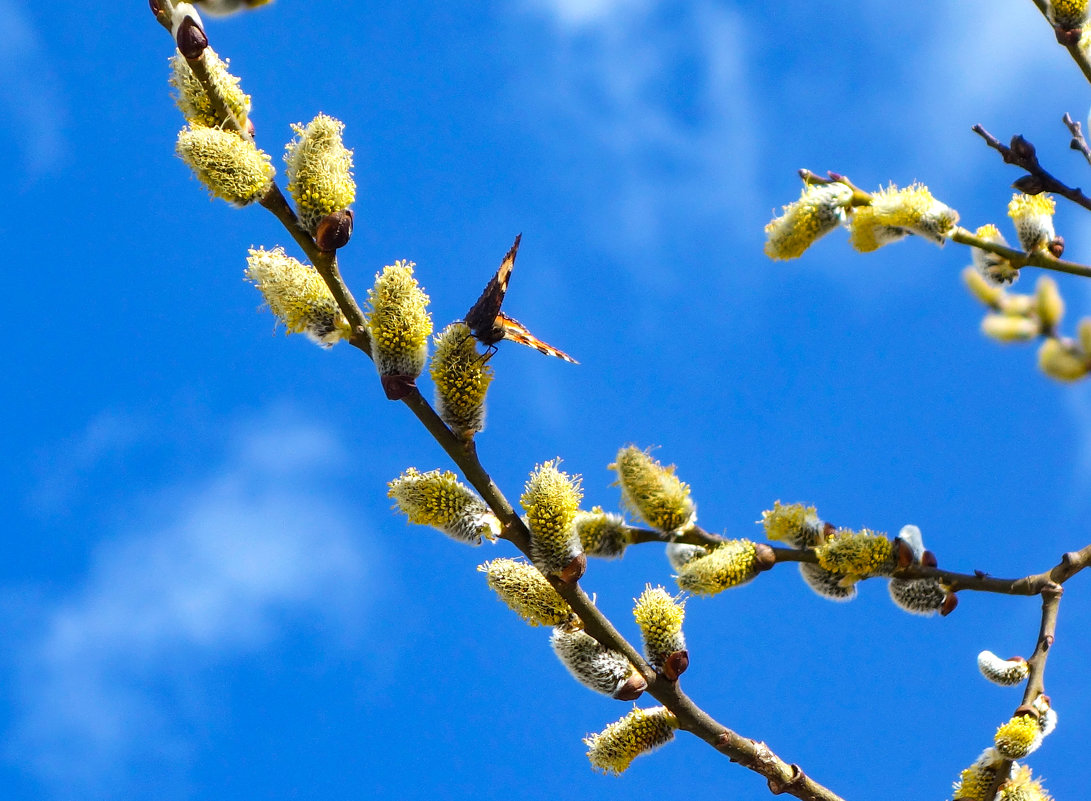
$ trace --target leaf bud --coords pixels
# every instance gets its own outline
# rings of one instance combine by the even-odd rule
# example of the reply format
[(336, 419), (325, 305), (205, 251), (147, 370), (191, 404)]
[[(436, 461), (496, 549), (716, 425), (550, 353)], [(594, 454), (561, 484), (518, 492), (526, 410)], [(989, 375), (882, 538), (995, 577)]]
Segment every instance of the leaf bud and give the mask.
[(352, 211), (348, 209), (334, 212), (322, 218), (317, 227), (315, 235), (316, 245), (321, 252), (334, 252), (347, 244), (351, 237), (353, 229), (354, 215)]

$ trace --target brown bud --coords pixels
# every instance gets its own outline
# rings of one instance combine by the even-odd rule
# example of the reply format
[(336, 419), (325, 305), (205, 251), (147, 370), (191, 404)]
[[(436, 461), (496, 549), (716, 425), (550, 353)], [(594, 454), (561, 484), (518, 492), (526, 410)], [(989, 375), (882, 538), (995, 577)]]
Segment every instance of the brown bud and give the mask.
[(647, 687), (647, 681), (639, 673), (634, 671), (626, 681), (615, 690), (612, 697), (618, 700), (629, 701), (637, 700)]
[(191, 16), (186, 16), (179, 27), (176, 37), (177, 48), (188, 61), (198, 59), (208, 45), (207, 37), (197, 21)]
[(1021, 135), (1014, 135), (1010, 142), (1010, 147), (1014, 154), (1023, 160), (1033, 161), (1036, 157), (1036, 151), (1034, 145), (1027, 140)]
[(922, 555), (921, 564), (927, 567), (936, 568), (938, 565), (937, 559), (934, 553), (928, 550), (925, 550)]
[(570, 585), (577, 583), (586, 571), (587, 559), (585, 554), (580, 553), (569, 562), (560, 572), (557, 577), (562, 583)]
[(347, 244), (352, 235), (354, 214), (351, 210), (344, 210), (329, 214), (320, 221), (317, 227), (315, 240), (318, 249), (324, 252), (333, 252)]
[(1046, 191), (1046, 187), (1039, 177), (1031, 175), (1026, 175), (1013, 182), (1012, 187), (1028, 195), (1036, 195)]
[(667, 657), (662, 666), (661, 672), (664, 677), (671, 681), (677, 681), (681, 674), (685, 672), (689, 665), (689, 658), (687, 650), (675, 651)]
[(776, 563), (776, 558), (775, 553), (770, 546), (763, 543), (755, 543), (754, 568), (755, 572), (762, 572), (771, 569)]
[(149, 0), (149, 5), (152, 12), (157, 18), (160, 14), (162, 8), (160, 0)]
[(253, 139), (255, 132), (255, 127), (252, 119), (248, 117), (245, 122), (245, 129), (246, 133), (249, 138)]
[(896, 551), (898, 568), (904, 568), (910, 566), (915, 561), (912, 549), (906, 542), (901, 539), (895, 539), (894, 546)]
[(1065, 247), (1065, 242), (1062, 236), (1056, 236), (1047, 244), (1047, 251), (1056, 258), (1059, 258), (1063, 255)]
[(404, 375), (383, 375), (381, 378), (381, 384), (388, 400), (400, 400), (406, 397), (416, 388), (415, 377)]
[(943, 604), (940, 610), (940, 615), (945, 617), (955, 610), (958, 604), (958, 599), (956, 594), (952, 592), (948, 592), (944, 599)]
[(1082, 35), (1082, 28), (1068, 29), (1056, 27), (1054, 29), (1056, 41), (1063, 46), (1068, 47), (1074, 47), (1078, 45)]

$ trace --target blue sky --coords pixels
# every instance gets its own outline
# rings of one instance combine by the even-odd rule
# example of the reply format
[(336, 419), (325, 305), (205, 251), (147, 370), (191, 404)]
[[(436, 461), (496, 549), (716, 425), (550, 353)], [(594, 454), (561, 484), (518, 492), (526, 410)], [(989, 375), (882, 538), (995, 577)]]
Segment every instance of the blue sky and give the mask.
[[(618, 506), (607, 465), (621, 445), (655, 446), (691, 485), (706, 529), (757, 538), (755, 519), (777, 499), (807, 501), (836, 524), (890, 531), (915, 522), (944, 567), (1013, 576), (1040, 571), (1088, 540), (1091, 402), (1087, 386), (1061, 387), (1036, 373), (1032, 347), (999, 347), (978, 334), (980, 312), (957, 278), (968, 252), (912, 240), (860, 257), (835, 233), (797, 262), (771, 263), (762, 254), (764, 222), (798, 193), (797, 168), (843, 171), (864, 187), (923, 180), (972, 227), (1002, 220), (1015, 173), (968, 131), (978, 121), (1002, 139), (1023, 132), (1055, 173), (1084, 181), (1059, 117), (1086, 114), (1087, 88), (1032, 4), (1023, 0), (861, 4), (622, 0), (520, 0), (507, 4), (278, 2), (244, 17), (206, 21), (211, 40), (253, 95), (258, 142), (278, 160), (291, 125), (323, 111), (344, 120), (357, 167), (356, 234), (340, 261), (358, 298), (384, 263), (414, 259), (440, 326), (465, 314), (518, 231), (524, 236), (506, 310), (583, 363), (575, 367), (510, 344), (500, 346), (481, 458), (512, 500), (535, 463), (558, 456), (584, 479), (587, 505)], [(100, 4), (92, 15), (0, 0), (3, 181), (9, 212), (0, 226), (8, 250), (3, 447), (4, 558), (0, 560), (0, 796), (9, 800), (124, 799), (552, 798), (571, 792), (602, 799), (710, 791), (737, 798), (767, 798), (763, 782), (686, 735), (617, 779), (591, 773), (580, 741), (629, 709), (572, 683), (547, 646), (547, 631), (527, 628), (489, 594), (474, 566), (511, 551), (503, 544), (470, 550), (391, 514), (384, 484), (407, 467), (448, 467), (441, 452), (400, 405), (383, 400), (370, 363), (345, 345), (326, 352), (279, 332), (242, 275), (247, 247), (288, 243), (270, 214), (213, 202), (172, 153), (181, 119), (165, 86), (170, 43), (141, 2)], [(975, 671), (978, 651), (1030, 655), (1037, 629), (1037, 601), (967, 594), (950, 618), (918, 619), (896, 609), (875, 581), (851, 605), (823, 602), (785, 566), (730, 594), (689, 602), (687, 691), (720, 721), (769, 745), (847, 798), (942, 798), (1018, 703), (1018, 692), (989, 685)], [(1091, 611), (1081, 576), (1070, 583), (1046, 679), (1061, 725), (1029, 763), (1059, 798), (1079, 798), (1087, 783), (1079, 764), (1091, 715), (1082, 681)], [(631, 637), (631, 601), (648, 582), (670, 584), (661, 549), (642, 545), (619, 562), (593, 562), (583, 585)], [(1089, 262), (1088, 227), (1064, 205), (1057, 217), (1072, 259)], [(1060, 278), (1072, 325), (1091, 303), (1085, 284)]]

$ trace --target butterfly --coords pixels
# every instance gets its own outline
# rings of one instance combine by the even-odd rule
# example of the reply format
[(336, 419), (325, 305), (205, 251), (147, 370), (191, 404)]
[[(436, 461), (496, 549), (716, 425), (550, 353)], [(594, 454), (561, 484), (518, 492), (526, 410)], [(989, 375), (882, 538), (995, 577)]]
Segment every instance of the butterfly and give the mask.
[(567, 354), (537, 338), (522, 324), (501, 311), (501, 306), (507, 290), (522, 234), (516, 236), (514, 243), (504, 258), (498, 270), (476, 302), (466, 314), (464, 321), (474, 338), (490, 349), (490, 353), (495, 352), (497, 343), (505, 339), (529, 346), (546, 355), (552, 355), (574, 364), (579, 363)]

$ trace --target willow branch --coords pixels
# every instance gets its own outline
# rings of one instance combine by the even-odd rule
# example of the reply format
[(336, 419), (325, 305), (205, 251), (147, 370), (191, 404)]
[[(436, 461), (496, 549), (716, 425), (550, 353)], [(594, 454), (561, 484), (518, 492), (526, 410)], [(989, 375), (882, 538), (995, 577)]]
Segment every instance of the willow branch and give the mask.
[(1072, 135), (1072, 139), (1070, 143), (1070, 148), (1079, 151), (1091, 165), (1091, 150), (1083, 133), (1082, 127), (1080, 122), (1073, 120), (1069, 113), (1066, 112), (1062, 120)]
[(1064, 260), (1055, 257), (1047, 251), (1043, 250), (1029, 253), (983, 239), (961, 227), (957, 227), (947, 236), (950, 241), (978, 248), (1001, 256), (1009, 260), (1014, 268), (1020, 269), (1029, 266), (1091, 278), (1091, 266)]
[[(258, 203), (275, 215), (325, 281), (340, 309), (352, 328), (349, 342), (370, 356), (370, 340), (363, 311), (341, 277), (337, 263), (336, 253), (319, 250), (312, 235), (300, 226), (297, 217), (275, 180)], [(209, 98), (219, 118), (225, 121), (223, 125), (249, 140), (253, 138), (242, 122), (233, 113), (216, 85), (211, 79), (202, 53), (201, 57), (185, 60)], [(173, 0), (153, 0), (159, 7), (155, 19), (171, 33), (170, 12), (173, 7)]]
[(1013, 183), (1013, 187), (1028, 194), (1038, 194), (1044, 192), (1051, 192), (1062, 196), (1086, 209), (1091, 210), (1091, 198), (1087, 197), (1079, 188), (1070, 187), (1058, 179), (1042, 167), (1037, 157), (1034, 145), (1020, 135), (1013, 136), (1010, 147), (1002, 143), (979, 124), (975, 124), (971, 130), (981, 136), (988, 146), (1000, 153), (1005, 163), (1009, 163), (1027, 171), (1028, 175)]
[[(1049, 581), (1041, 588), (1042, 610), (1040, 627), (1037, 642), (1032, 656), (1027, 660), (1029, 672), (1021, 706), (1014, 711), (1017, 716), (1044, 693), (1044, 673), (1046, 660), (1055, 640), (1056, 622), (1063, 590), (1059, 582)], [(1009, 776), (1013, 760), (1005, 759), (998, 767), (989, 789), (983, 797), (987, 799), (996, 799), (1001, 788)], [(1061, 568), (1068, 578), (1075, 573), (1067, 573), (1070, 566), (1062, 558), (1062, 564), (1053, 570)], [(1066, 559), (1074, 554), (1065, 554)], [(1082, 569), (1085, 564), (1075, 570)]]
[[(1089, 62), (1087, 53), (1080, 47), (1081, 30), (1068, 31), (1054, 27), (1054, 32), (1058, 43), (1065, 47), (1087, 80), (1091, 83), (1091, 62)], [(1049, 12), (1049, 3), (1045, 0), (1031, 0), (1046, 19), (1052, 25)]]

